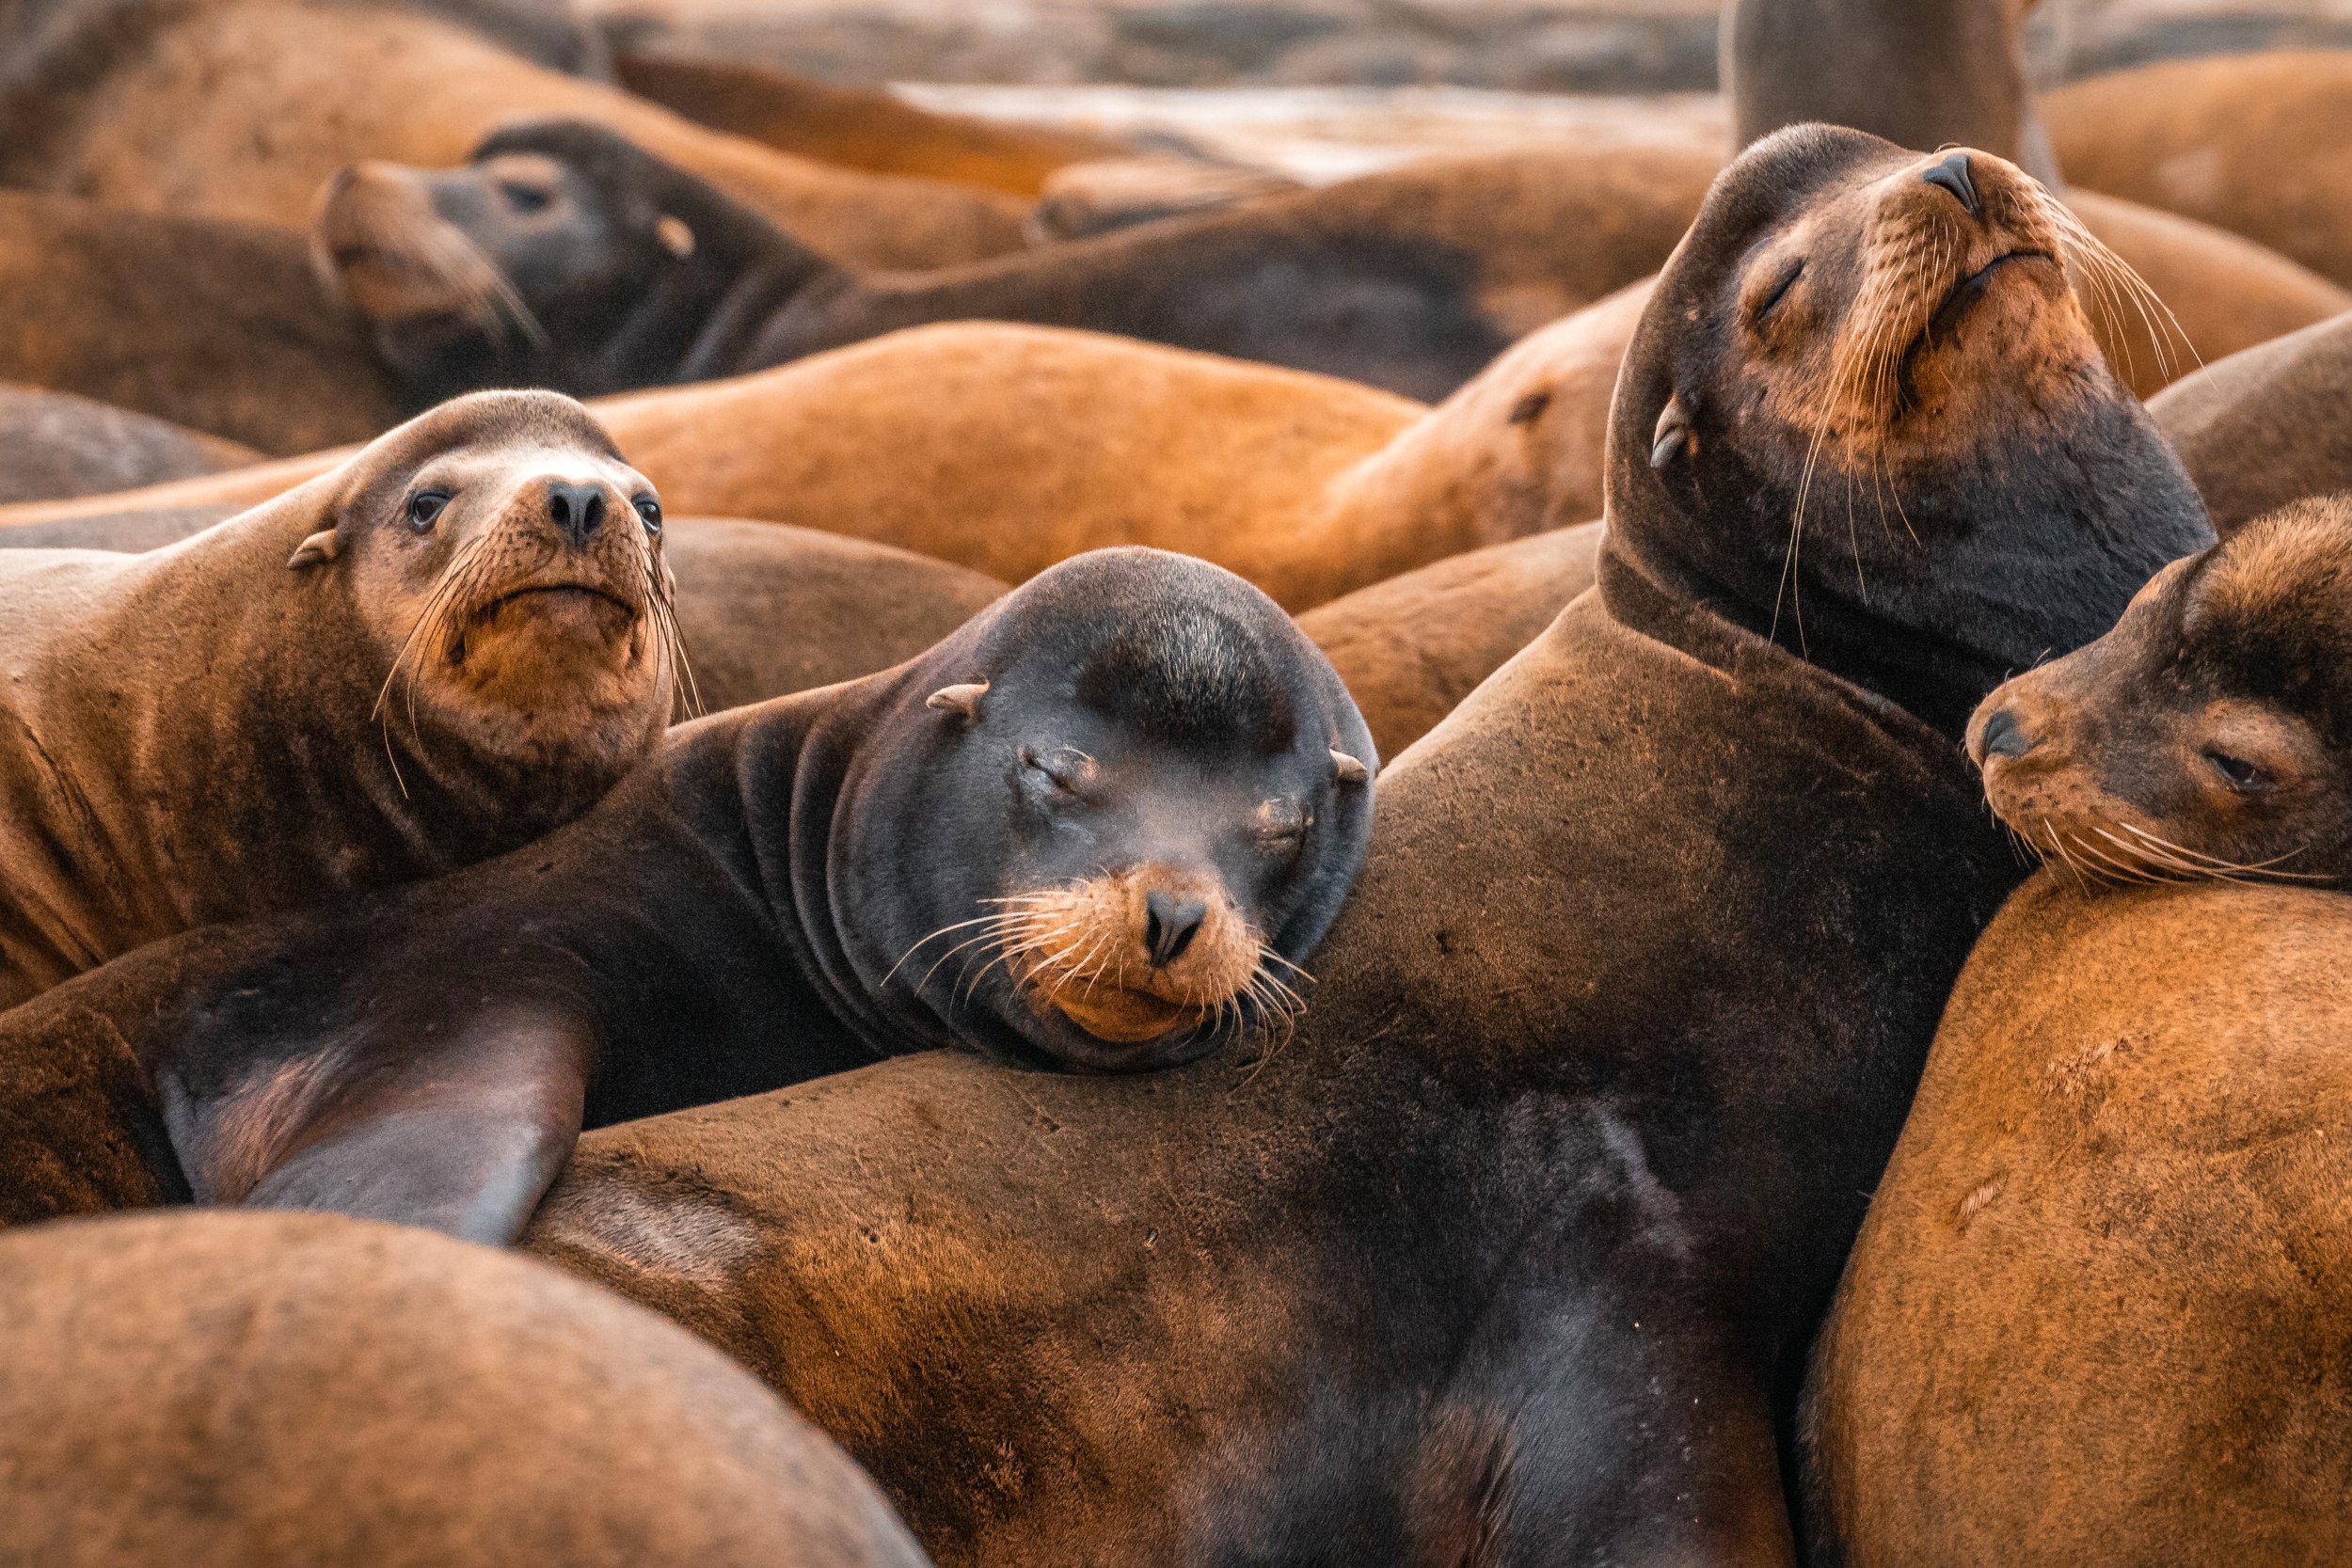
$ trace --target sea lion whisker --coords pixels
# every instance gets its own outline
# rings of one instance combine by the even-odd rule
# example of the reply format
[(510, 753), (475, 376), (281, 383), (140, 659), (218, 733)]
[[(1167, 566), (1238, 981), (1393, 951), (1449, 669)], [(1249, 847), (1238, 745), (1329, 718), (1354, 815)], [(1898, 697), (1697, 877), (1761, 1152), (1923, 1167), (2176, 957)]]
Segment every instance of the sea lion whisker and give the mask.
[(2300, 846), (2265, 861), (2251, 863), (2236, 863), (2198, 851), (2153, 833), (2133, 823), (2122, 822), (2119, 826), (2166, 851), (2211, 865), (2219, 870), (2296, 879), (2326, 880), (2325, 874), (2275, 870), (2282, 863), (2307, 851), (2309, 845)]
[(880, 983), (886, 986), (898, 970), (924, 945), (944, 935), (977, 925), (991, 924), (1001, 918), (995, 915), (983, 915), (946, 925), (920, 938), (911, 945), (883, 975)]
[(1259, 950), (1261, 960), (1277, 963), (1291, 971), (1310, 984), (1314, 984), (1314, 977), (1308, 970), (1285, 958), (1269, 944), (1261, 940)]

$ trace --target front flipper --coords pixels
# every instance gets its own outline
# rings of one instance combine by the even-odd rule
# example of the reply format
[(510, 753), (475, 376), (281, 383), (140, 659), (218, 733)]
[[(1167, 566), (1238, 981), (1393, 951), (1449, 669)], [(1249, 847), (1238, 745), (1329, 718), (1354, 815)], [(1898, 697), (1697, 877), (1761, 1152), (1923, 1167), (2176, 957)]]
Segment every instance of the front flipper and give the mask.
[(501, 1245), (517, 1237), (577, 1141), (595, 1042), (592, 1030), (559, 1007), (513, 1006), (478, 1015), (421, 1044), (391, 1044), (401, 1032), (375, 1028), (313, 1054), (246, 1077), (215, 1099), (167, 1094), (167, 1121), (199, 1201), (333, 1212), (431, 1228), (466, 1240)]

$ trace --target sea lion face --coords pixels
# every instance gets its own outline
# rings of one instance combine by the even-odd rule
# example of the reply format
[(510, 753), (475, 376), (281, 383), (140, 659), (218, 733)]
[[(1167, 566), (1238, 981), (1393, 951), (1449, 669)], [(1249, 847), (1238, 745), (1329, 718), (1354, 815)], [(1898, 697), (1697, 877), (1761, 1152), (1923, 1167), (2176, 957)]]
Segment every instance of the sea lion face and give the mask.
[(2221, 546), (2170, 565), (2138, 594), (2112, 632), (2079, 650), (2006, 683), (1984, 701), (1968, 728), (1968, 745), (1996, 814), (2028, 845), (2090, 877), (2127, 880), (2210, 878), (2343, 879), (2352, 868), (2352, 499), (2333, 498), (2299, 502), (2249, 523)]
[(493, 393), (459, 400), (396, 431), (355, 459), (328, 529), (311, 538), (291, 563), (297, 572), (333, 574), (344, 586), (383, 661), (379, 719), (426, 758), (451, 740), (504, 769), (529, 770), (541, 787), (600, 794), (667, 723), (678, 661), (659, 499), (579, 404), (550, 393)]
[(1302, 968), (1361, 862), (1370, 823), (1371, 737), (1327, 664), (1257, 590), (1205, 563), (1137, 549), (1083, 556), (1032, 581), (954, 683), (935, 692), (907, 747), (924, 756), (913, 798), (892, 808), (928, 825), (917, 842), (858, 844), (848, 860), (891, 863), (890, 891), (867, 902), (866, 959), (981, 1046), (1016, 1060), (1104, 1070), (1156, 1069), (1191, 1059), (1260, 1024), (1284, 1025), (1300, 1006)]

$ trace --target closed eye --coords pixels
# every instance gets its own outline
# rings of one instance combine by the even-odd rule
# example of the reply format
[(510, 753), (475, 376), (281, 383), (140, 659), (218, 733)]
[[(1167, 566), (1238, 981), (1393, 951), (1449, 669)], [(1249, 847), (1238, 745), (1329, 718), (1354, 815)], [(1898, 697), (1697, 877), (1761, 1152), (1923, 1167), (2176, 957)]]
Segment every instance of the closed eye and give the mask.
[(1804, 262), (1801, 258), (1791, 265), (1758, 304), (1753, 313), (1753, 320), (1760, 322), (1786, 297), (1804, 270)]

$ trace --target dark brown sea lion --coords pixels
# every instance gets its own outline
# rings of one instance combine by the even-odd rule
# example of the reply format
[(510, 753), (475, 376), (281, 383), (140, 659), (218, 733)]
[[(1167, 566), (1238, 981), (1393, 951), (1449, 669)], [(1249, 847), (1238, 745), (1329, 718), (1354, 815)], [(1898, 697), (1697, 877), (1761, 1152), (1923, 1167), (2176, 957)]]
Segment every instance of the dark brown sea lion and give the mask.
[(940, 1054), (590, 1136), (529, 1244), (688, 1321), (745, 1358), (865, 1462), (944, 1563), (1270, 1560), (1787, 1563), (1790, 1550), (1772, 1432), (1965, 950), (2023, 869), (1986, 815), (1958, 740), (1969, 709), (2010, 670), (2094, 637), (2164, 561), (2210, 541), (2193, 493), (2139, 407), (2106, 372), (2059, 264), (2070, 241), (2022, 174), (1972, 153), (1967, 204), (1944, 164), (1853, 133), (1814, 127), (1768, 138), (1726, 170), (1644, 317), (1616, 400), (1600, 580), (1382, 780), (1378, 838), (1357, 893), (1319, 958), (1315, 1006), (1280, 1051), (1131, 1083), (1004, 1077)]
[[(1431, 400), (1454, 391), (1518, 336), (1656, 270), (1687, 225), (1716, 163), (1697, 150), (1537, 150), (1428, 161), (1313, 190), (938, 272), (890, 276), (848, 272), (711, 184), (594, 122), (554, 119), (506, 128), (481, 143), (468, 167), (428, 171), (372, 163), (340, 176), (315, 225), (319, 248), (375, 328), (380, 348), (411, 388), (445, 389), (520, 377), (582, 393), (742, 372), (924, 323), (977, 318), (1087, 327), (1340, 375)], [(518, 325), (524, 310), (546, 329), (537, 337)]]
[(2217, 530), (2225, 534), (2254, 517), (2295, 499), (2352, 488), (2352, 313), (2243, 351), (2185, 378), (2150, 402), (2151, 411), (2204, 497)]
[(238, 444), (77, 395), (0, 382), (0, 502), (70, 498), (116, 491), (241, 467), (261, 461), (262, 454)]
[(1333, 600), (1298, 616), (1299, 627), (1326, 652), (1359, 705), (1383, 755), (1392, 760), (1437, 724), (1494, 671), (1545, 630), (1565, 605), (1594, 584), (1602, 526), (1597, 521), (1461, 553)]
[(1972, 954), (1937, 1037), (1913, 1112), (1874, 1197), (1816, 1356), (1806, 1422), (1817, 1560), (1854, 1568), (2084, 1568), (2340, 1562), (2352, 1553), (2352, 1291), (2344, 1198), (2352, 1175), (2352, 901), (2334, 892), (2205, 884), (2110, 891), (2086, 888), (2054, 866), (2012, 898)]
[(840, 261), (877, 267), (942, 266), (1022, 248), (1025, 200), (977, 187), (875, 175), (804, 159), (701, 127), (609, 85), (550, 68), (516, 50), (521, 34), (537, 37), (553, 16), (559, 40), (580, 29), (562, 10), (487, 0), (18, 0), (0, 21), (0, 182), (85, 196), (112, 206), (298, 227), (309, 221), (319, 187), (339, 169), (366, 157), (438, 166), (459, 163), (496, 126), (517, 116), (563, 115), (597, 121), (702, 174)]
[(1125, 155), (1135, 149), (1117, 139), (1073, 130), (929, 112), (887, 91), (830, 85), (755, 64), (728, 60), (622, 50), (614, 60), (616, 78), (630, 90), (696, 122), (808, 158), (874, 172), (977, 184), (1034, 198), (1056, 170), (1073, 164)]
[(2173, 60), (2095, 77), (2058, 88), (2042, 99), (2043, 115), (2068, 176), (2103, 192), (2176, 213), (2248, 237), (2342, 284), (2352, 285), (2352, 223), (2342, 196), (2352, 181), (2352, 50), (2326, 50)]
[(51, 1568), (922, 1568), (923, 1556), (866, 1478), (828, 1440), (723, 1356), (666, 1322), (541, 1265), (419, 1232), (325, 1216), (207, 1213), (71, 1222), (0, 1238), (0, 1327), (14, 1354), (0, 1396), (0, 1528), (9, 1560)]
[(189, 1195), (201, 1201), (330, 1208), (498, 1240), (517, 1234), (582, 1126), (767, 1089), (904, 1051), (956, 1045), (1025, 1066), (1129, 1073), (1189, 1061), (1237, 1037), (1281, 1031), (1300, 1006), (1292, 983), (1334, 917), (1361, 861), (1372, 817), (1370, 737), (1331, 669), (1272, 603), (1227, 572), (1160, 551), (1092, 552), (1038, 577), (919, 659), (864, 680), (723, 714), (674, 732), (661, 752), (583, 819), (515, 854), (453, 876), (308, 913), (188, 933), (0, 1017), (0, 1220)]
[(256, 226), (120, 212), (67, 198), (0, 190), (0, 378), (95, 399), (274, 453), (307, 451), (367, 439), (399, 420), (402, 404), (358, 323), (313, 278), (301, 236)]
[(2172, 565), (2144, 589), (2113, 630), (2091, 644), (2010, 680), (1976, 714), (1968, 737), (1994, 810), (2025, 842), (2088, 877), (2137, 880), (2175, 877), (2270, 878), (2344, 882), (2352, 870), (2352, 497), (2302, 500), (2247, 524), (2216, 547)]
[(496, 393), (462, 400), (395, 430), (329, 474), (187, 542), (145, 555), (35, 550), (0, 552), (8, 616), (0, 659), (0, 1002), (14, 1004), (121, 952), (177, 931), (445, 871), (525, 843), (584, 811), (656, 744), (672, 710), (675, 660), (656, 498), (582, 408), (552, 393)]

